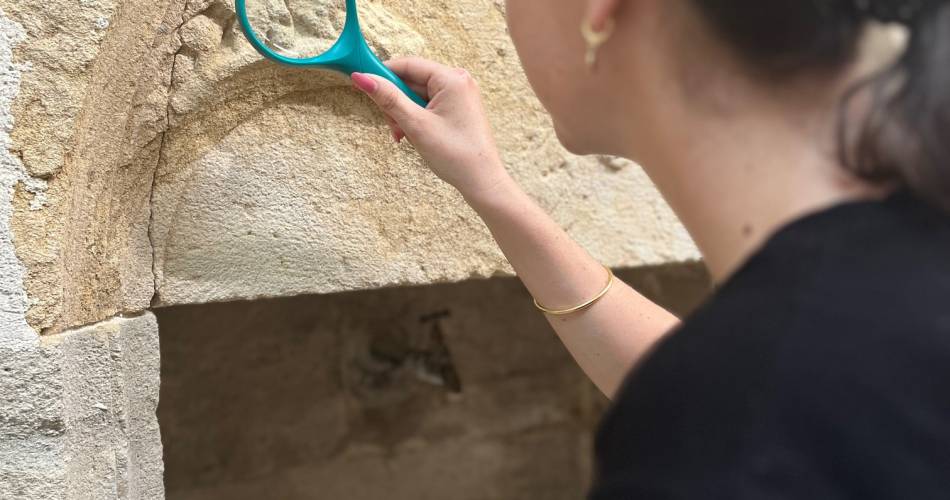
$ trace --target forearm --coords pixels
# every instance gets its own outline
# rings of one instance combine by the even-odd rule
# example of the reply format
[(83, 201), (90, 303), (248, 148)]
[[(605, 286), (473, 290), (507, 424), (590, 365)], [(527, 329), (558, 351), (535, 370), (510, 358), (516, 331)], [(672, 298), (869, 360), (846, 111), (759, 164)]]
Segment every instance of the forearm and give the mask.
[[(390, 120), (396, 140), (405, 135), (426, 159), (434, 173), (460, 191), (487, 224), (501, 248), (529, 290), (541, 304), (551, 308), (570, 307), (588, 300), (605, 286), (605, 270), (581, 248), (511, 180), (501, 163), (475, 82), (467, 72), (422, 59), (414, 58), (391, 61), (387, 64), (406, 81), (423, 92), (430, 103), (425, 109), (410, 100), (390, 81), (375, 75), (353, 73), (353, 82), (380, 106)], [(614, 394), (626, 373), (651, 345), (677, 323), (676, 318), (619, 281), (604, 297), (590, 308), (567, 316), (549, 317), (551, 324), (588, 376), (610, 397)]]
[[(504, 177), (492, 190), (465, 197), (484, 221), (502, 250), (529, 291), (541, 304), (555, 309), (571, 307), (587, 300), (603, 289), (607, 279), (606, 271), (557, 224), (510, 178)], [(565, 316), (548, 316), (548, 320), (581, 367), (605, 394), (612, 397), (628, 371), (652, 345), (679, 322), (676, 317), (618, 280), (607, 294), (589, 309)]]

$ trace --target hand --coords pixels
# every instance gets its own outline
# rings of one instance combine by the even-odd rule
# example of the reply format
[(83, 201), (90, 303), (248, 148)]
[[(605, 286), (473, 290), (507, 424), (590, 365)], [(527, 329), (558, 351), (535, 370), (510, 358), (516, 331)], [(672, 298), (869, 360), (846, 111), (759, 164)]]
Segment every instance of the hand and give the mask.
[(425, 110), (412, 101), (391, 82), (377, 75), (358, 73), (352, 75), (353, 85), (368, 95), (386, 115), (396, 141), (406, 137), (426, 160), (435, 174), (456, 188), (467, 198), (479, 195), (491, 190), (508, 177), (497, 150), (481, 99), (478, 85), (465, 69), (454, 69), (422, 58), (402, 58), (386, 62), (387, 66), (402, 78), (418, 94), (430, 102)]

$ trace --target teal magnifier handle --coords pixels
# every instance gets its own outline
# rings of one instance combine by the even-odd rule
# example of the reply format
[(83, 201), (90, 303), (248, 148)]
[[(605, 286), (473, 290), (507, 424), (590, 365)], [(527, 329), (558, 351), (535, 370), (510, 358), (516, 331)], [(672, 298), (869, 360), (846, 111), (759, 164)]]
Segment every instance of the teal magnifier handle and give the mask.
[(412, 100), (422, 107), (426, 107), (428, 103), (416, 93), (399, 77), (383, 64), (367, 44), (359, 23), (356, 0), (346, 0), (346, 17), (343, 32), (331, 48), (321, 55), (309, 58), (293, 58), (277, 53), (265, 44), (254, 29), (247, 14), (246, 0), (236, 0), (235, 7), (245, 37), (262, 56), (279, 63), (297, 67), (319, 67), (341, 72), (348, 76), (355, 72), (375, 74), (388, 80), (394, 84)]
[[(388, 80), (394, 84), (408, 97), (420, 106), (424, 108), (427, 106), (428, 102), (411, 89), (403, 80), (386, 66), (367, 46), (366, 54), (369, 56), (361, 62), (361, 68), (358, 72), (374, 74), (382, 77)], [(348, 75), (353, 72), (349, 72)]]

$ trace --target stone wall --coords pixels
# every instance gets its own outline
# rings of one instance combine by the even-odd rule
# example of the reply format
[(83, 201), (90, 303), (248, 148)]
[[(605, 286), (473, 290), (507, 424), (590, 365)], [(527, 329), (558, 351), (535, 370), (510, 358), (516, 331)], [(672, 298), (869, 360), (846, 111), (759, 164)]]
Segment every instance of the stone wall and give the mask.
[[(592, 434), (606, 401), (571, 359), (518, 281), (508, 278), (455, 284), (223, 304), (178, 306), (157, 310), (162, 333), (162, 385), (159, 412), (165, 451), (167, 497), (171, 500), (251, 499), (452, 500), (582, 499), (590, 481)], [(709, 292), (708, 278), (700, 266), (637, 270), (619, 275), (652, 298), (680, 314), (687, 312)]]
[(158, 500), (163, 498), (161, 447), (156, 411), (159, 393), (159, 357), (157, 324), (151, 312), (137, 317), (112, 319), (93, 326), (41, 338), (0, 328), (0, 499), (54, 500), (59, 499), (121, 500), (132, 499)]
[[(0, 0), (0, 370), (0, 498), (105, 498), (79, 480), (92, 481), (121, 498), (156, 498), (155, 478), (160, 476), (157, 446), (121, 444), (155, 442), (158, 430), (149, 412), (158, 350), (151, 307), (454, 282), (511, 272), (483, 225), (454, 192), (435, 178), (409, 146), (389, 143), (385, 124), (365, 98), (349, 88), (344, 77), (323, 72), (286, 69), (261, 60), (236, 30), (232, 0)], [(383, 57), (416, 53), (468, 68), (481, 82), (504, 158), (513, 174), (598, 258), (617, 268), (695, 260), (697, 251), (639, 168), (625, 161), (570, 156), (560, 147), (538, 102), (531, 95), (505, 31), (503, 1), (424, 2), (416, 0), (361, 0), (368, 40)], [(298, 3), (289, 17), (320, 40), (329, 41), (343, 20), (340, 6), (327, 0)], [(92, 387), (117, 391), (108, 402), (93, 400)], [(132, 378), (144, 392), (118, 397)], [(127, 329), (137, 340), (125, 351)], [(322, 17), (298, 10), (319, 7)], [(125, 448), (144, 454), (124, 457)]]
[(157, 323), (149, 311), (127, 318), (114, 318), (86, 328), (42, 337), (27, 322), (28, 309), (35, 303), (22, 288), (27, 271), (16, 256), (10, 223), (14, 194), (35, 190), (35, 196), (42, 197), (42, 182), (35, 182), (22, 166), (21, 155), (12, 153), (10, 135), (14, 122), (10, 111), (22, 74), (30, 66), (13, 61), (11, 48), (25, 39), (23, 28), (0, 15), (0, 499), (163, 499), (161, 446), (155, 413), (158, 399), (159, 368)]

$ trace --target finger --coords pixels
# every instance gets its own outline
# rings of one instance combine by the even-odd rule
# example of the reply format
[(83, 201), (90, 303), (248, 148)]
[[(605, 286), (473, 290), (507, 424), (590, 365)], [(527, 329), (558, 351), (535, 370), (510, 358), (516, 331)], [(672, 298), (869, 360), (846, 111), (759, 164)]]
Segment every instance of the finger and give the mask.
[(391, 134), (395, 142), (400, 142), (405, 136), (405, 134), (396, 122), (391, 117), (387, 116), (386, 117), (387, 122), (391, 130)]
[(388, 126), (390, 128), (392, 137), (395, 137), (395, 133), (398, 127), (398, 124), (390, 117), (386, 116), (385, 118)]
[(405, 82), (409, 88), (425, 100), (427, 101), (432, 100), (428, 94), (428, 87), (410, 82)]
[(427, 86), (403, 80), (404, 83), (414, 92), (422, 98), (427, 101), (431, 100), (431, 99), (428, 93), (429, 91)]
[(391, 117), (404, 131), (424, 119), (424, 109), (407, 97), (401, 90), (388, 80), (373, 74), (353, 73), (351, 76), (354, 86), (368, 95), (387, 116)]
[(458, 83), (471, 83), (475, 81), (468, 72), (461, 68), (453, 68), (428, 60), (416, 57), (407, 57), (409, 58), (395, 59), (387, 62), (391, 69), (400, 76), (404, 76), (404, 81), (416, 92), (430, 102), (436, 99), (441, 92)]
[(390, 60), (384, 63), (388, 68), (398, 75), (411, 86), (414, 84), (422, 87), (427, 88), (430, 80), (434, 75), (451, 71), (451, 68), (436, 62), (418, 57), (404, 57)]

